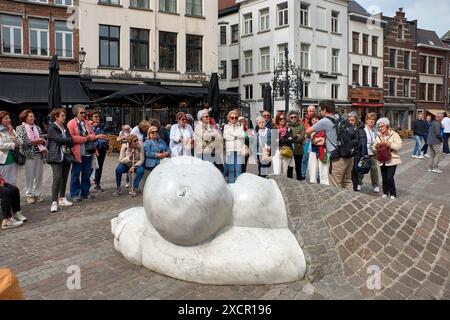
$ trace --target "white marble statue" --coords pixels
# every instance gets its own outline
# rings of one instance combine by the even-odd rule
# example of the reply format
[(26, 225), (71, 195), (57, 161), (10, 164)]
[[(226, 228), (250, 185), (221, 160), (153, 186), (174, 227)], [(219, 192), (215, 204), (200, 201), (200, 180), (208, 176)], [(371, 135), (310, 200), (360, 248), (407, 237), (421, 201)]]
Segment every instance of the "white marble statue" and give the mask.
[(161, 164), (149, 175), (144, 190), (144, 207), (128, 209), (111, 221), (115, 248), (131, 263), (144, 266), (156, 272), (186, 281), (206, 284), (227, 285), (258, 285), (290, 282), (302, 279), (305, 273), (306, 265), (303, 253), (296, 239), (288, 227), (287, 214), (282, 194), (273, 180), (264, 179), (248, 173), (242, 174), (233, 185), (227, 185), (221, 173), (210, 163), (191, 157), (175, 157)]

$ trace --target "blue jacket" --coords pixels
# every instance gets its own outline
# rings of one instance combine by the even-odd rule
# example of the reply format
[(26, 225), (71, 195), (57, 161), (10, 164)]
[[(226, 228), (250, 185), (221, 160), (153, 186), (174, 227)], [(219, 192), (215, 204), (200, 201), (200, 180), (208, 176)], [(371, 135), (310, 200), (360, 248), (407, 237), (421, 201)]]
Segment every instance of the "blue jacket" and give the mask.
[[(92, 125), (92, 128), (94, 132), (96, 135), (105, 134), (105, 127), (103, 123), (98, 124)], [(109, 147), (109, 145), (108, 140), (102, 139), (97, 139), (95, 142), (97, 149), (108, 149)]]
[(160, 158), (156, 158), (156, 153), (166, 152), (166, 151), (170, 153), (170, 150), (166, 143), (161, 139), (160, 139), (156, 142), (152, 140), (146, 140), (144, 144), (145, 162), (145, 168), (153, 168), (160, 164)]

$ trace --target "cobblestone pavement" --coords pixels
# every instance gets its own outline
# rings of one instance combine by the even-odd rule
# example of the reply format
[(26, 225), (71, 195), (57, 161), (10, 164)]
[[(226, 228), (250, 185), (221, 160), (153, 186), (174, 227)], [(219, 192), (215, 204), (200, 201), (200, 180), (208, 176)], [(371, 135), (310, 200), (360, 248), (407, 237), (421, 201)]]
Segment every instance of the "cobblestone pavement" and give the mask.
[[(44, 180), (46, 202), (33, 205), (23, 204), (23, 212), (29, 219), (22, 228), (0, 232), (0, 267), (9, 267), (16, 273), (28, 299), (304, 299), (367, 298), (450, 299), (450, 285), (449, 281), (450, 259), (449, 211), (450, 207), (450, 156), (443, 159), (441, 167), (446, 173), (442, 175), (428, 173), (425, 160), (412, 159), (413, 140), (406, 140), (402, 154), (404, 164), (399, 167), (396, 177), (399, 201), (385, 202), (372, 193), (367, 181), (363, 188), (363, 193), (342, 192), (334, 188), (317, 186), (277, 177), (289, 210), (291, 230), (296, 234), (308, 260), (307, 276), (305, 281), (269, 286), (206, 286), (169, 278), (129, 263), (113, 249), (113, 236), (110, 229), (110, 220), (127, 208), (142, 205), (142, 196), (132, 199), (124, 194), (119, 198), (110, 197), (114, 187), (114, 169), (118, 156), (107, 157), (102, 184), (106, 192), (93, 192), (97, 199), (86, 201), (53, 215), (49, 215), (50, 203), (51, 169), (46, 165)], [(377, 265), (381, 271), (381, 290), (368, 290), (366, 284), (368, 265)], [(66, 284), (68, 277), (67, 268), (73, 264), (81, 268), (81, 290), (69, 290)], [(19, 187), (24, 185), (22, 170), (19, 174)]]

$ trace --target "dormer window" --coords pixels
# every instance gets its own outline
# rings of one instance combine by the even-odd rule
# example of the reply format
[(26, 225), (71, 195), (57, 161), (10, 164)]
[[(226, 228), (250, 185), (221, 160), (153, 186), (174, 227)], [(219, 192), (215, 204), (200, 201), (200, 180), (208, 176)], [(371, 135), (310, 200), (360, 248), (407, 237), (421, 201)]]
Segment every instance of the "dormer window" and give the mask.
[(403, 25), (399, 25), (398, 28), (398, 33), (397, 38), (403, 40), (404, 38), (404, 32)]

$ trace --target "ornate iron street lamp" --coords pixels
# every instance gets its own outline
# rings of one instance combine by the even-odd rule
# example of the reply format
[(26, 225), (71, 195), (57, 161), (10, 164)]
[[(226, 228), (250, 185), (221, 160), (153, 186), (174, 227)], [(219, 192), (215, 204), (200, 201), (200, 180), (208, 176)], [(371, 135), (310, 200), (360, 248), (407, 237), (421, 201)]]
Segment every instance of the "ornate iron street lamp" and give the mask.
[[(286, 46), (285, 52), (284, 61), (281, 61), (278, 66), (274, 67), (274, 76), (272, 80), (273, 93), (273, 97), (278, 96), (284, 96), (285, 102), (285, 113), (287, 114), (289, 110), (289, 102), (291, 98), (291, 94), (300, 103), (301, 115), (303, 117), (303, 74), (300, 67), (297, 67), (288, 57), (289, 52)], [(275, 66), (275, 59), (274, 64)]]

